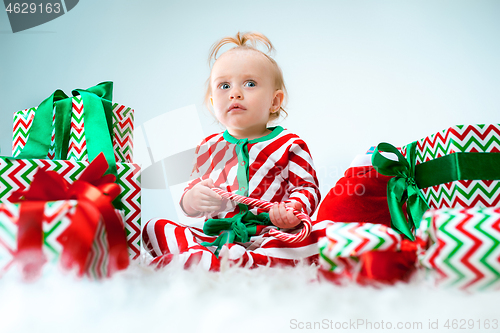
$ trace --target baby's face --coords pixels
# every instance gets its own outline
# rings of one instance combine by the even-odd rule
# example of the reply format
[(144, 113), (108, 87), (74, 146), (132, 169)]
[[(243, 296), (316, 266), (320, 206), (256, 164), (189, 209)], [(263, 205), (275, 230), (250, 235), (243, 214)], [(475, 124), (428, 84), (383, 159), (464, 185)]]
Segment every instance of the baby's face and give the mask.
[(276, 112), (281, 104), (283, 92), (275, 87), (274, 71), (271, 62), (263, 55), (258, 52), (249, 50), (237, 50), (224, 53), (214, 64), (210, 79), (212, 89), (210, 99), (214, 109), (215, 115), (219, 122), (223, 124), (233, 136), (249, 137), (254, 132), (258, 137), (259, 131), (264, 132), (271, 112)]

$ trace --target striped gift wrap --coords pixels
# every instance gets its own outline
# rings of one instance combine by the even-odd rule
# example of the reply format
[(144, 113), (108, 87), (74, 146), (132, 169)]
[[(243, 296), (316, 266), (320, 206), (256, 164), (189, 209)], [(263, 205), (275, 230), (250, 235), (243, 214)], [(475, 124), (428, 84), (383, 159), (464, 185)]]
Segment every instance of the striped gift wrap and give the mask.
[[(418, 255), (417, 268), (425, 272), (426, 279), (431, 281), (437, 286), (445, 288), (454, 288), (466, 291), (471, 291), (500, 289), (500, 207), (492, 208), (454, 208), (432, 209), (425, 213), (419, 227), (416, 232), (417, 242), (413, 243)], [(392, 229), (379, 224), (361, 223), (345, 223), (337, 222), (330, 225), (326, 230), (326, 236), (318, 241), (321, 269), (340, 275), (353, 276), (361, 269), (359, 256), (369, 251), (401, 251), (405, 241), (402, 236)]]
[(360, 255), (369, 251), (400, 251), (403, 238), (399, 233), (392, 229), (380, 224), (364, 223), (358, 223), (354, 222), (350, 223), (336, 222), (332, 222), (326, 229), (326, 235), (318, 240), (319, 252), (319, 260), (321, 269), (338, 274), (346, 274), (349, 276), (355, 275), (355, 272), (360, 269), (359, 260)]
[[(464, 152), (495, 153), (500, 153), (500, 124), (476, 124), (474, 125), (459, 125), (451, 127), (421, 139), (417, 141), (416, 152), (416, 165), (421, 164), (454, 153)], [(420, 189), (430, 208), (452, 208), (461, 207), (465, 208), (478, 207), (494, 207), (500, 205), (500, 180), (460, 180)], [(403, 155), (407, 151), (403, 147)]]
[(451, 287), (470, 291), (500, 288), (500, 207), (492, 208), (459, 208), (430, 210), (426, 212), (417, 231), (417, 236), (429, 245), (419, 253), (419, 263), (427, 270), (430, 277), (439, 285), (445, 287)]

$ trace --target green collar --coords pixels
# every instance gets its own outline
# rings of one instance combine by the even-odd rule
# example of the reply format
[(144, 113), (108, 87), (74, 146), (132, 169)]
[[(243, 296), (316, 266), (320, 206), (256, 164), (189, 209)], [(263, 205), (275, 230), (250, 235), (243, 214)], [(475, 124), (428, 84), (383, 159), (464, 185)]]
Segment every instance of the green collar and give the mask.
[(223, 138), (227, 141), (235, 144), (242, 140), (247, 140), (248, 143), (256, 143), (265, 141), (270, 140), (274, 138), (280, 134), (284, 129), (280, 126), (274, 126), (276, 127), (272, 127), (268, 128), (273, 131), (272, 132), (262, 137), (250, 140), (244, 139), (237, 139), (235, 138), (226, 130), (223, 135)]

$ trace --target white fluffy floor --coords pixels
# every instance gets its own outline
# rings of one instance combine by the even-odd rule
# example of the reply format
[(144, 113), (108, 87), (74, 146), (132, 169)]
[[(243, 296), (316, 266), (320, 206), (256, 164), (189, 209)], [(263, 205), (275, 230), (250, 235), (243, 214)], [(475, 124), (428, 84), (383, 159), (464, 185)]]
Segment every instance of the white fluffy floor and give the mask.
[[(27, 284), (20, 281), (16, 272), (10, 272), (0, 280), (0, 332), (83, 332), (87, 333), (102, 332), (281, 332), (313, 331), (324, 332), (342, 331), (347, 332), (363, 332), (386, 331), (390, 322), (392, 332), (493, 332), (500, 330), (484, 329), (484, 320), (500, 319), (499, 292), (467, 294), (461, 292), (434, 288), (419, 277), (412, 283), (380, 288), (362, 287), (351, 284), (340, 286), (317, 280), (316, 267), (242, 269), (232, 268), (219, 273), (208, 273), (195, 269), (185, 271), (174, 264), (160, 271), (154, 271), (147, 266), (135, 264), (128, 269), (105, 281), (78, 280), (68, 275), (54, 274), (43, 277), (35, 283)], [(461, 329), (448, 329), (444, 327), (446, 319), (471, 320)], [(429, 323), (438, 320), (439, 329), (429, 330)], [(418, 321), (423, 326), (411, 328)], [(475, 328), (469, 330), (467, 325), (473, 323)], [(482, 325), (478, 330), (478, 319)]]

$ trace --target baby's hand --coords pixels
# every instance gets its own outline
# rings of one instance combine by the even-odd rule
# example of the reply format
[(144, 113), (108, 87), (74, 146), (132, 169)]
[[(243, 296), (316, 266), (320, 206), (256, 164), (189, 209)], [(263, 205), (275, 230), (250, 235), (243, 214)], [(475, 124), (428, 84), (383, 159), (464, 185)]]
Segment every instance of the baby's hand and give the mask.
[(221, 208), (222, 198), (218, 194), (211, 190), (214, 186), (212, 179), (206, 179), (197, 184), (185, 194), (182, 201), (182, 205), (185, 211), (188, 215), (195, 216), (201, 213), (211, 213), (216, 211)]
[(302, 221), (294, 215), (292, 211), (287, 211), (285, 207), (290, 207), (301, 212), (302, 208), (302, 203), (294, 201), (290, 203), (276, 203), (269, 211), (269, 216), (272, 223), (276, 226), (280, 228), (292, 228), (298, 225)]

